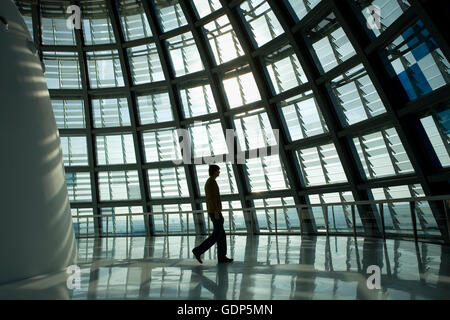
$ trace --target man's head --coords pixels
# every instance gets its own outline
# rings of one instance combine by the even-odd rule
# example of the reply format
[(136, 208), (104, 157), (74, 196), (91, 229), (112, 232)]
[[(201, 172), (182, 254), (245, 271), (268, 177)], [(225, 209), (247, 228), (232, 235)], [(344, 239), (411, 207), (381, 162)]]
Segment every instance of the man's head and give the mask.
[(220, 172), (220, 167), (216, 165), (210, 165), (209, 168), (209, 176), (213, 178), (215, 178), (219, 176)]

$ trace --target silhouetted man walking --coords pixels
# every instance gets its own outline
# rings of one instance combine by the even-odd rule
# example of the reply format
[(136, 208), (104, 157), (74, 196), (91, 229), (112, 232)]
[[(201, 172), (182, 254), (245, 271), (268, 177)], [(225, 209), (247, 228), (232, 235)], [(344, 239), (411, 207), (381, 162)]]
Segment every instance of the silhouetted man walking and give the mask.
[(216, 179), (220, 173), (220, 167), (216, 165), (211, 165), (209, 168), (209, 176), (210, 176), (205, 185), (205, 190), (207, 209), (209, 217), (212, 221), (214, 226), (213, 233), (200, 245), (192, 250), (192, 252), (197, 260), (202, 264), (201, 255), (210, 248), (217, 242), (217, 254), (219, 263), (223, 263), (232, 262), (233, 260), (226, 257), (227, 246), (226, 241), (226, 236), (224, 228), (224, 219), (221, 212), (222, 208), (219, 189)]

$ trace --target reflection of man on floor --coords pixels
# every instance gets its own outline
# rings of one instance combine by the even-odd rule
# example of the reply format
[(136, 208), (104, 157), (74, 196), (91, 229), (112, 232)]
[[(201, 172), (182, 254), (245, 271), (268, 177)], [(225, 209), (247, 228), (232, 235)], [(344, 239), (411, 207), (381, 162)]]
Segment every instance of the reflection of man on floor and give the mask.
[(209, 291), (214, 294), (214, 300), (227, 300), (228, 284), (228, 264), (219, 264), (217, 267), (217, 283), (207, 277), (203, 273), (203, 267), (199, 266), (193, 268), (191, 282), (194, 283), (200, 282), (195, 286), (194, 285), (190, 291), (190, 299), (197, 299), (201, 298), (201, 288), (204, 287)]
[(227, 247), (226, 240), (226, 236), (224, 228), (224, 219), (221, 212), (222, 208), (219, 189), (216, 179), (220, 174), (220, 167), (216, 165), (211, 165), (209, 168), (209, 173), (210, 177), (205, 184), (205, 190), (207, 209), (209, 217), (212, 221), (214, 226), (213, 233), (200, 245), (192, 250), (195, 257), (202, 264), (201, 255), (210, 248), (217, 242), (217, 254), (219, 263), (226, 263), (234, 261), (226, 257)]

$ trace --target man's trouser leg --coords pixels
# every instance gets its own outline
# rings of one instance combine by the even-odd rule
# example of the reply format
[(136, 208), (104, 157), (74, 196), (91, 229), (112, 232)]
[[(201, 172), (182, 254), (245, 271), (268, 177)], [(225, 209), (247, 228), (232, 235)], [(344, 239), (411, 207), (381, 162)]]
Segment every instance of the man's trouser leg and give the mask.
[[(213, 223), (213, 233), (204, 241), (196, 248), (194, 250), (200, 255), (207, 251), (209, 249), (220, 239), (225, 236), (225, 233), (223, 227), (223, 217), (222, 217), (218, 220), (215, 219), (214, 214), (210, 213), (208, 214)], [(223, 250), (222, 246), (220, 249), (218, 248), (218, 252), (220, 251), (219, 250)], [(226, 248), (226, 242), (225, 243), (225, 250)], [(222, 253), (222, 251), (219, 252)], [(226, 241), (226, 237), (225, 240)], [(219, 247), (219, 243), (218, 246)]]

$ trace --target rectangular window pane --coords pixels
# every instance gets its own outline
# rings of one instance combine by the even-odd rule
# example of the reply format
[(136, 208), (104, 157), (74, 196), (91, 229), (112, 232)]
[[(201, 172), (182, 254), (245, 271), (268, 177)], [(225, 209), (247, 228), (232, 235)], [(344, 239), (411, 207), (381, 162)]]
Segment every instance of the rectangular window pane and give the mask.
[(272, 87), (277, 95), (283, 92), (306, 83), (308, 82), (305, 74), (296, 55), (295, 55), (291, 46), (287, 46), (269, 55), (264, 58), (266, 67), (272, 83)]
[(288, 0), (288, 4), (290, 11), (294, 13), (293, 16), (299, 21), (305, 17), (321, 0)]
[(87, 60), (89, 75), (90, 88), (124, 87), (124, 84), (121, 67), (117, 50), (112, 50), (108, 51), (101, 51), (87, 52)]
[(137, 171), (110, 171), (106, 172), (100, 172), (98, 175), (98, 179), (100, 195), (100, 201), (123, 200), (134, 200), (141, 199), (140, 189), (138, 175)]
[(202, 18), (217, 10), (221, 8), (220, 0), (193, 0), (193, 2), (199, 18)]
[(66, 173), (65, 175), (66, 179), (66, 183), (68, 191), (69, 199), (72, 202), (88, 202), (92, 201), (91, 192), (91, 187), (90, 172), (77, 172), (75, 173)]
[(339, 24), (334, 13), (330, 13), (325, 19), (321, 21), (318, 25), (307, 32), (307, 36), (311, 43), (315, 55), (318, 60), (318, 66), (324, 74), (356, 54), (354, 49), (341, 26)]
[(371, 179), (408, 173), (414, 172), (413, 168), (395, 129), (395, 127), (359, 137), (354, 138), (353, 141), (359, 156), (366, 179)]
[(225, 138), (223, 131), (222, 126), (219, 120), (204, 122), (199, 122), (189, 126), (188, 129), (190, 134), (192, 150), (191, 148), (191, 154), (196, 158), (206, 157), (216, 155), (220, 155), (227, 154), (228, 150)]
[(217, 112), (215, 101), (209, 84), (204, 83), (200, 84), (188, 83), (186, 84), (181, 84), (180, 92), (183, 109), (184, 117), (189, 118)]
[(167, 40), (170, 56), (172, 63), (173, 68), (176, 78), (187, 74), (192, 73), (199, 71), (204, 70), (204, 67), (199, 53), (191, 32), (187, 32), (175, 37), (173, 37)]
[(362, 65), (358, 65), (358, 66), (348, 71), (344, 74), (332, 80), (329, 91), (334, 99), (333, 100), (343, 125), (348, 126), (368, 119), (387, 112), (370, 78)]
[(64, 164), (66, 166), (88, 166), (87, 143), (86, 136), (61, 136), (60, 138), (61, 142)]
[(165, 79), (156, 46), (154, 43), (146, 45), (140, 46), (127, 49), (129, 57), (130, 65), (134, 84), (140, 84), (161, 81)]
[(93, 99), (92, 101), (94, 124), (95, 128), (111, 127), (131, 126), (128, 107), (128, 103), (126, 98), (106, 98), (104, 99)]
[(171, 198), (185, 197), (189, 197), (189, 193), (186, 180), (185, 172), (183, 167), (170, 168), (152, 169), (148, 170), (148, 175), (150, 191), (150, 196), (152, 199)]
[(278, 143), (279, 133), (272, 130), (272, 128), (266, 112), (262, 109), (252, 111), (243, 114), (239, 114), (234, 117), (234, 122), (239, 143), (242, 151), (252, 150), (272, 146), (276, 146)]
[(45, 66), (45, 76), (48, 88), (51, 89), (81, 89), (81, 82), (80, 71), (77, 53), (67, 52), (43, 52), (43, 59)]
[(80, 7), (82, 14), (82, 26), (84, 38), (84, 43), (87, 45), (92, 45), (114, 43), (115, 41), (114, 35), (107, 7), (104, 0), (95, 0), (93, 1), (85, 1), (80, 3)]
[(118, 13), (119, 12), (121, 24), (125, 41), (127, 41), (144, 38), (153, 36), (145, 13), (142, 5), (141, 1), (135, 0), (120, 0)]
[(247, 67), (243, 68), (236, 69), (228, 73), (223, 81), (223, 85), (225, 90), (228, 102), (230, 108), (234, 108), (249, 104), (257, 101), (261, 100), (260, 94), (253, 75), (252, 72), (248, 72)]
[[(405, 12), (411, 7), (407, 0), (399, 0), (395, 1), (389, 0), (375, 0), (371, 1), (361, 0), (353, 0), (359, 7), (366, 23), (366, 28), (368, 24), (372, 27), (369, 29), (374, 35), (378, 37), (380, 35)], [(381, 19), (379, 23), (373, 19), (375, 19), (374, 13), (375, 15), (376, 13), (377, 19)]]
[(285, 32), (284, 31), (275, 15), (266, 0), (245, 0), (240, 6), (240, 11), (248, 25), (248, 29), (256, 44), (259, 47), (265, 44)]
[(84, 236), (94, 236), (95, 234), (94, 222), (93, 213), (93, 208), (72, 208), (71, 211), (73, 225), (75, 233), (75, 237)]
[(289, 132), (290, 141), (294, 141), (329, 132), (327, 126), (313, 94), (311, 90), (305, 93), (281, 102), (282, 118)]
[(54, 114), (58, 128), (85, 128), (84, 100), (55, 99), (51, 99)]
[(182, 26), (187, 25), (187, 22), (181, 7), (178, 0), (166, 1), (162, 1), (154, 0), (156, 12), (157, 16), (163, 32), (167, 32)]
[(116, 135), (96, 136), (96, 140), (97, 160), (98, 165), (104, 165), (125, 164), (136, 163), (135, 152), (134, 147), (133, 138), (131, 134), (123, 134), (121, 135)]
[(191, 234), (195, 234), (195, 225), (193, 215), (192, 213), (177, 213), (183, 211), (191, 211), (192, 209), (191, 204), (170, 204), (166, 205), (153, 205), (151, 211), (158, 214), (153, 215), (154, 223), (154, 228), (155, 234), (187, 234), (188, 232)]
[[(387, 234), (406, 234), (413, 235), (413, 226), (412, 222), (409, 202), (396, 202), (383, 204), (383, 210), (385, 225), (385, 230)], [(374, 200), (399, 199), (407, 199), (412, 198), (425, 197), (425, 194), (420, 184), (415, 185), (393, 186), (382, 188), (371, 189)], [(418, 234), (421, 235), (440, 235), (440, 232), (428, 202), (426, 201), (415, 202), (415, 210)]]
[(426, 28), (420, 19), (415, 24), (402, 33), (400, 37), (397, 38), (383, 51), (382, 56), (386, 57), (391, 67), (388, 68), (392, 78), (398, 79), (405, 92), (410, 100), (414, 100), (450, 83), (450, 64), (434, 39)]
[(433, 113), (432, 115), (422, 118), (421, 122), (440, 162), (441, 166), (445, 168), (450, 166), (450, 109), (448, 108), (440, 112)]
[(47, 1), (45, 0), (40, 2), (42, 40), (42, 44), (47, 45), (75, 45), (75, 38), (74, 29), (67, 29), (66, 10), (70, 5), (70, 1)]
[(264, 157), (258, 158), (246, 159), (246, 169), (251, 192), (259, 192), (289, 189), (289, 185), (287, 177), (284, 168), (283, 168), (278, 155)]
[(328, 144), (320, 146), (297, 151), (297, 156), (300, 166), (305, 186), (312, 186), (348, 182), (342, 165), (336, 150), (334, 144)]
[(146, 124), (165, 122), (173, 121), (173, 117), (172, 113), (170, 100), (168, 92), (155, 92), (147, 95), (137, 96), (137, 102), (139, 114), (139, 121), (141, 125)]
[(227, 16), (224, 15), (219, 18), (205, 25), (204, 28), (206, 34), (209, 41), (210, 46), (213, 52), (216, 64), (218, 65), (232, 60), (244, 54), (240, 44)]
[(142, 207), (138, 206), (132, 207), (112, 207), (100, 208), (101, 215), (103, 215), (102, 220), (102, 235), (118, 236), (123, 235), (146, 235), (144, 216), (143, 215), (121, 216), (123, 214), (135, 214), (142, 213), (143, 211)]
[(159, 129), (155, 130), (147, 131), (143, 133), (143, 138), (145, 153), (145, 161), (148, 163), (166, 161), (172, 161), (181, 159), (181, 150), (176, 129), (174, 128), (169, 128), (167, 129)]

